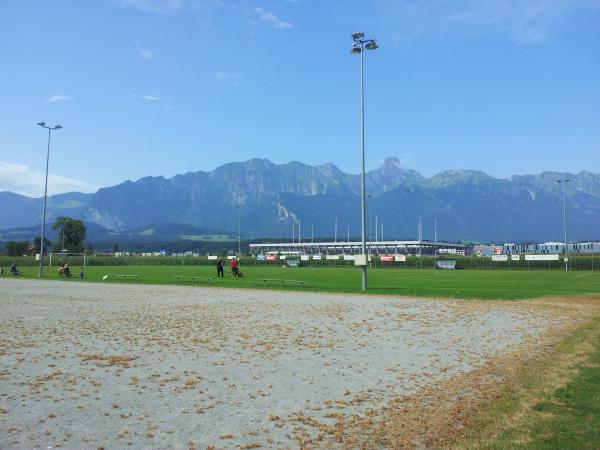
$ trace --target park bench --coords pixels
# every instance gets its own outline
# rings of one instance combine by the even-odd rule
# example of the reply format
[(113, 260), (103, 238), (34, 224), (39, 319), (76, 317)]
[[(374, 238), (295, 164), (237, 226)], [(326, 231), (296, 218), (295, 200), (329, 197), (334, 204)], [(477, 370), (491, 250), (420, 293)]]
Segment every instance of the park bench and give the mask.
[(109, 277), (114, 278), (123, 279), (125, 280), (130, 279), (134, 279), (139, 280), (140, 276), (141, 275), (127, 274), (108, 274)]
[(291, 284), (295, 284), (299, 285), (302, 290), (304, 285), (305, 284), (309, 284), (310, 282), (302, 280), (296, 280), (276, 279), (262, 279), (266, 287), (267, 283), (270, 282), (280, 282), (282, 286), (283, 287), (284, 287), (286, 283)]
[(208, 283), (210, 283), (213, 278), (204, 276), (175, 276), (171, 277), (180, 280), (192, 280), (192, 284), (194, 284), (196, 280), (204, 280)]
[(22, 276), (24, 275), (22, 271), (18, 270), (15, 272), (11, 272), (9, 269), (9, 271), (5, 273), (4, 270), (5, 269), (0, 269), (0, 276), (6, 275), (17, 276)]

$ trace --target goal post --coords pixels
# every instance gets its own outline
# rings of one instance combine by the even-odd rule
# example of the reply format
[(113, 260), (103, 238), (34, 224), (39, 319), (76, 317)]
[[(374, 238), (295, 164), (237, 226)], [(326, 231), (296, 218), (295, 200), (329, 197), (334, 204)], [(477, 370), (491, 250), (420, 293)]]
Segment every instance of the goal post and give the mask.
[(64, 263), (71, 265), (72, 259), (77, 258), (82, 258), (77, 261), (79, 262), (83, 260), (82, 266), (86, 268), (87, 262), (87, 258), (88, 256), (84, 253), (75, 253), (49, 252), (49, 266), (52, 267), (53, 257), (57, 265)]

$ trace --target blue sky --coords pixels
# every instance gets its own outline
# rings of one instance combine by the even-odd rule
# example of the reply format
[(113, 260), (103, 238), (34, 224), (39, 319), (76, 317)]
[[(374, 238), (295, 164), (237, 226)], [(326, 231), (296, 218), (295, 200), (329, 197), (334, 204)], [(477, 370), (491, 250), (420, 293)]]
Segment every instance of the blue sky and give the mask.
[(262, 156), (280, 164), (294, 159), (311, 164), (333, 162), (346, 172), (360, 172), (359, 124), (359, 59), (349, 53), (351, 31), (362, 31), (379, 41), (381, 48), (366, 55), (367, 167), (376, 168), (386, 156), (397, 156), (405, 166), (429, 176), (448, 169), (478, 169), (499, 177), (552, 170), (600, 172), (600, 0), (370, 0), (358, 1), (309, 0), (0, 0), (0, 189), (31, 195), (42, 195), (46, 135), (36, 122), (59, 123), (65, 128), (53, 135), (49, 192), (86, 191), (149, 175), (169, 176), (194, 170), (211, 170), (224, 163)]

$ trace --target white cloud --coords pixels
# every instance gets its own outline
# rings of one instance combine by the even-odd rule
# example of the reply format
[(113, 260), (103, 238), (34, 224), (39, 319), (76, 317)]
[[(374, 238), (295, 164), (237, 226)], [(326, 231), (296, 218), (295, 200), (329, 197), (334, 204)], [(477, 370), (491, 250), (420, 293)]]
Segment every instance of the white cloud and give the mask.
[(269, 11), (267, 11), (257, 6), (254, 10), (259, 20), (270, 24), (276, 29), (288, 29), (294, 26), (290, 23), (279, 19), (276, 15)]
[(236, 9), (236, 2), (232, 0), (112, 0), (118, 5), (122, 7), (128, 7), (137, 9), (143, 12), (165, 15), (171, 15), (183, 12), (202, 12), (214, 6), (219, 7), (229, 6)]
[(376, 0), (380, 10), (378, 21), (396, 28), (393, 32), (395, 42), (400, 43), (435, 34), (474, 35), (488, 34), (491, 32), (504, 34), (517, 43), (525, 45), (533, 45), (541, 43), (549, 39), (552, 29), (558, 25), (576, 11), (600, 8), (600, 2), (596, 0), (478, 0), (424, 0), (417, 2), (408, 2), (401, 0)]
[(138, 51), (140, 58), (145, 59), (151, 59), (153, 58), (153, 54), (150, 50), (146, 49), (139, 49)]
[(156, 93), (151, 94), (137, 95), (130, 95), (133, 97), (149, 102), (155, 103), (162, 106), (163, 111), (167, 112), (171, 112), (173, 108), (172, 107), (170, 98), (163, 98), (160, 94)]
[(132, 7), (144, 12), (149, 12), (159, 14), (175, 14), (180, 12), (185, 7), (185, 0), (117, 0), (117, 3), (123, 7)]
[(70, 97), (58, 94), (56, 94), (49, 97), (45, 100), (45, 102), (50, 103), (52, 103), (60, 101), (68, 100), (71, 98)]
[(147, 94), (143, 95), (136, 95), (138, 98), (149, 101), (160, 101), (161, 99), (160, 95), (158, 94)]
[[(27, 166), (13, 163), (9, 163), (0, 161), (0, 191), (9, 191), (32, 197), (38, 197), (43, 196), (44, 192), (45, 174), (40, 171), (33, 170)], [(89, 193), (98, 191), (98, 187), (91, 183), (84, 181), (58, 175), (49, 174), (48, 181), (48, 194), (51, 195), (73, 191)]]
[(214, 74), (215, 79), (221, 84), (225, 85), (240, 86), (242, 85), (242, 80), (245, 74), (239, 73), (228, 73), (219, 71)]

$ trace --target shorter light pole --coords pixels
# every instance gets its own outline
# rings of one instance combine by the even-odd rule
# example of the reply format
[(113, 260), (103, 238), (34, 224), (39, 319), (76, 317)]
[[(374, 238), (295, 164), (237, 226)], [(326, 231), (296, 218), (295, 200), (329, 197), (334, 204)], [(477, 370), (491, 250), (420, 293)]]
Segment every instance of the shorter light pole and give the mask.
[(238, 210), (238, 256), (241, 257), (241, 210), (242, 204), (239, 204), (235, 205)]
[(564, 239), (564, 253), (565, 271), (568, 271), (568, 249), (567, 232), (566, 209), (566, 200), (565, 187), (567, 182), (570, 182), (570, 179), (564, 178), (557, 180), (558, 184), (562, 184), (563, 204), (563, 217)]
[(65, 247), (64, 244), (65, 240), (64, 236), (66, 223), (70, 221), (68, 220), (63, 220), (62, 227), (62, 236), (61, 255), (61, 265), (63, 262), (64, 255), (65, 251)]
[(372, 238), (372, 209), (371, 200), (372, 196), (373, 195), (369, 194), (367, 195), (368, 199), (369, 219), (369, 240), (368, 253), (368, 257), (369, 267), (372, 268), (371, 256)]
[(48, 178), (49, 158), (50, 150), (51, 130), (58, 130), (64, 128), (60, 125), (56, 125), (53, 127), (47, 126), (45, 122), (41, 122), (36, 124), (48, 130), (47, 156), (46, 161), (45, 186), (44, 196), (43, 211), (43, 219), (41, 232), (40, 249), (40, 261), (39, 268), (38, 277), (42, 277), (43, 275), (44, 244), (45, 236), (45, 227), (47, 204), (47, 192)]
[(335, 223), (334, 238), (334, 242), (338, 243), (337, 242), (337, 229), (338, 219), (339, 218), (335, 217)]

